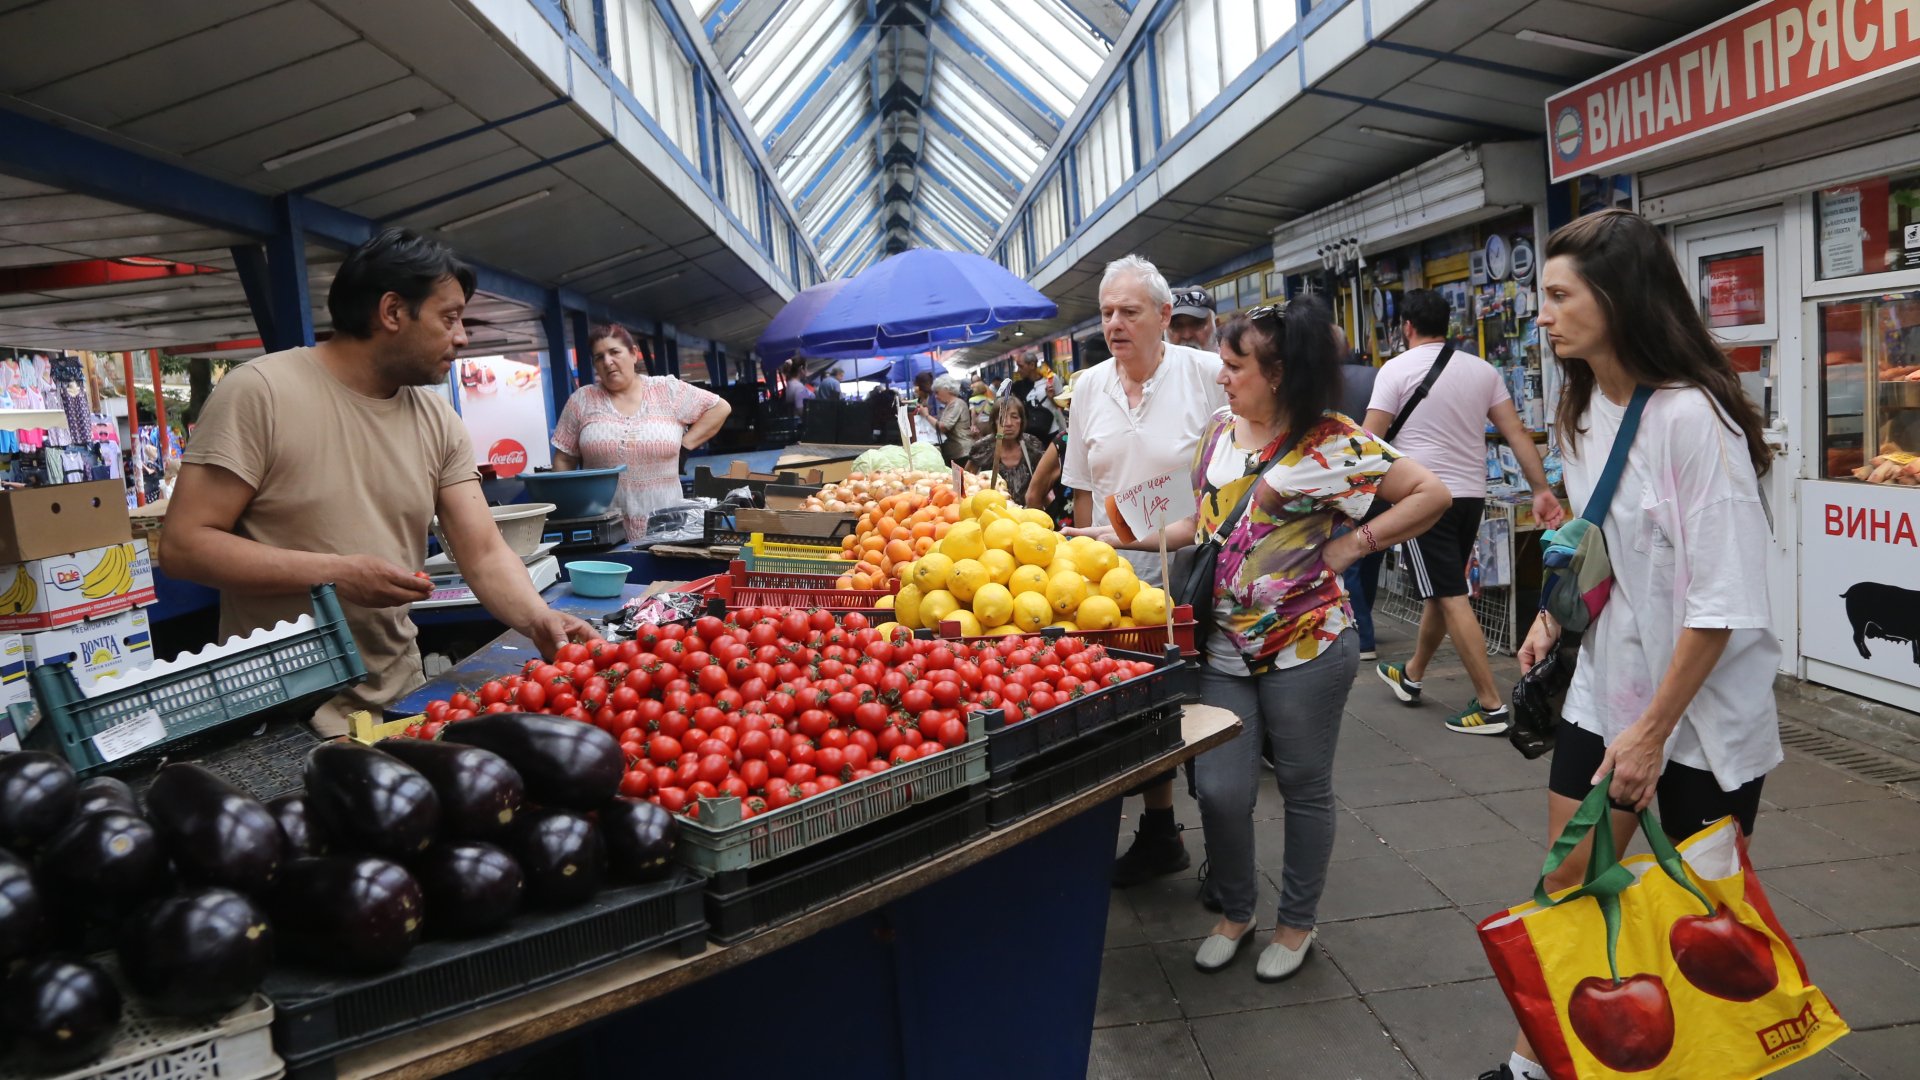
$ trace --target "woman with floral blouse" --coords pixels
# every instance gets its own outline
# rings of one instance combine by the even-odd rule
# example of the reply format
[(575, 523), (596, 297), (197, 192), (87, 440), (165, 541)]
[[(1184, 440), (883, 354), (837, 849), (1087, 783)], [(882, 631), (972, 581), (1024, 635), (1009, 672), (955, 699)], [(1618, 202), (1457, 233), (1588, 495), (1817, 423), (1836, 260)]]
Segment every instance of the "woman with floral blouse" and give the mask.
[[(1216, 413), (1199, 441), (1192, 474), (1198, 513), (1165, 529), (1169, 549), (1204, 540), (1227, 528), (1216, 564), (1214, 626), (1204, 648), (1202, 699), (1237, 713), (1244, 727), (1235, 739), (1196, 758), (1194, 770), (1209, 865), (1202, 903), (1221, 914), (1194, 959), (1203, 972), (1225, 969), (1252, 935), (1258, 890), (1252, 824), (1264, 743), (1271, 743), (1278, 786), (1285, 801), (1285, 843), (1277, 931), (1255, 966), (1260, 981), (1279, 981), (1295, 973), (1309, 952), (1334, 840), (1332, 765), (1343, 708), (1358, 665), (1358, 641), (1341, 573), (1362, 556), (1423, 532), (1450, 503), (1445, 487), (1426, 468), (1402, 456), (1337, 410), (1342, 384), (1330, 313), (1319, 301), (1303, 297), (1284, 308), (1259, 308), (1230, 320), (1218, 333), (1228, 407)], [(1368, 525), (1358, 525), (1377, 496), (1393, 507)], [(1127, 546), (1157, 549), (1158, 536), (1146, 536)], [(1226, 521), (1249, 490), (1246, 508), (1234, 522)]]

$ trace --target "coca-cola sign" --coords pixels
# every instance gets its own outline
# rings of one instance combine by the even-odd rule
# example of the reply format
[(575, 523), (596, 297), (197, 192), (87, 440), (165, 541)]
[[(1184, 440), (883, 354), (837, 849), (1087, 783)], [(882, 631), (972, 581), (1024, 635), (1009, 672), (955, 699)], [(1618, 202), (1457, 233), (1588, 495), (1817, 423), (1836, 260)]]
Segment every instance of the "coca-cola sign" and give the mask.
[(506, 478), (516, 476), (526, 469), (528, 461), (527, 451), (519, 441), (508, 438), (499, 440), (492, 444), (488, 453), (488, 461), (497, 477)]

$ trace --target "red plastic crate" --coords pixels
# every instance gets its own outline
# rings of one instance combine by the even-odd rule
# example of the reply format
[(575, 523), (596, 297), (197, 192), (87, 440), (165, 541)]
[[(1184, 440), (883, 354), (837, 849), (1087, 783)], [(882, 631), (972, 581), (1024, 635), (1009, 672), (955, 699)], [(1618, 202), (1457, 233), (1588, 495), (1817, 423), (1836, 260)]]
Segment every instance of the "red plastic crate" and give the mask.
[(838, 611), (877, 612), (879, 601), (897, 592), (897, 582), (888, 588), (863, 590), (839, 588), (834, 576), (752, 571), (745, 570), (742, 563), (735, 561), (727, 575), (717, 576), (705, 594), (721, 599), (729, 610), (752, 606), (781, 606), (805, 609), (816, 608)]
[[(1165, 624), (1094, 631), (1082, 630), (1071, 632), (1071, 636), (1112, 649), (1151, 654), (1157, 654), (1168, 641)], [(1173, 611), (1174, 643), (1178, 645), (1183, 656), (1198, 656), (1195, 641), (1195, 623), (1190, 605), (1179, 605)], [(959, 623), (950, 621), (942, 624), (938, 636), (949, 639), (961, 638)], [(970, 642), (990, 642), (998, 639), (989, 635), (965, 638)]]

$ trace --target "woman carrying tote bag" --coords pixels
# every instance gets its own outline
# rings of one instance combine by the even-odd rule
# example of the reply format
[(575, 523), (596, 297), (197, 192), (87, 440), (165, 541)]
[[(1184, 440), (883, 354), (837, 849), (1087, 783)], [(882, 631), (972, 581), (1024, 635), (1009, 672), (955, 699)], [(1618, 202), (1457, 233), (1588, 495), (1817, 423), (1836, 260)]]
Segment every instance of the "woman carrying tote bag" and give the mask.
[[(1216, 413), (1199, 442), (1192, 473), (1199, 512), (1165, 528), (1168, 548), (1219, 541), (1208, 579), (1199, 596), (1181, 598), (1214, 615), (1203, 642), (1202, 699), (1231, 709), (1244, 723), (1237, 738), (1195, 759), (1195, 777), (1210, 868), (1203, 903), (1221, 914), (1195, 956), (1196, 967), (1208, 972), (1225, 969), (1252, 935), (1257, 889), (1252, 822), (1264, 743), (1270, 741), (1285, 812), (1285, 851), (1277, 931), (1255, 967), (1261, 981), (1280, 981), (1297, 971), (1309, 951), (1334, 839), (1332, 764), (1342, 711), (1359, 662), (1357, 636), (1341, 574), (1360, 557), (1425, 531), (1451, 503), (1445, 488), (1426, 468), (1401, 456), (1338, 412), (1342, 381), (1330, 317), (1322, 304), (1298, 300), (1285, 308), (1261, 307), (1230, 320), (1218, 333), (1227, 408)], [(1380, 519), (1335, 536), (1365, 515), (1376, 495), (1395, 504)], [(1147, 535), (1125, 546), (1156, 550), (1159, 537)], [(1082, 531), (1116, 543), (1112, 528)]]

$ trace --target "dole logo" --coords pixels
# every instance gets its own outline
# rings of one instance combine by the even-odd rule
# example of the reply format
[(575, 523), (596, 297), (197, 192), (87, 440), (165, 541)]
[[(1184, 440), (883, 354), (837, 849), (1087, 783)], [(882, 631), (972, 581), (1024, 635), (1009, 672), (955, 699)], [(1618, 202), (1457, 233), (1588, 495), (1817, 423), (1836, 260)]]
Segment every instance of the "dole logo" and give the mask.
[(1771, 1056), (1796, 1047), (1802, 1044), (1820, 1028), (1820, 1022), (1810, 1001), (1798, 1015), (1756, 1032), (1765, 1052)]
[(519, 474), (525, 470), (528, 459), (527, 450), (516, 439), (500, 439), (492, 445), (488, 452), (488, 462), (493, 468), (496, 476), (503, 478), (511, 477)]
[(84, 576), (78, 568), (72, 564), (63, 564), (54, 568), (52, 572), (51, 584), (63, 591), (73, 591), (81, 586)]

